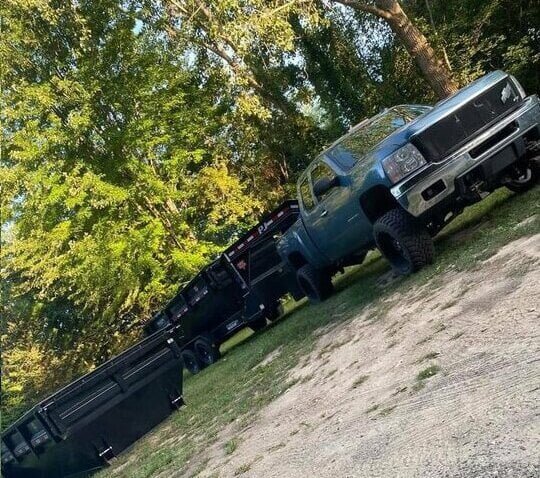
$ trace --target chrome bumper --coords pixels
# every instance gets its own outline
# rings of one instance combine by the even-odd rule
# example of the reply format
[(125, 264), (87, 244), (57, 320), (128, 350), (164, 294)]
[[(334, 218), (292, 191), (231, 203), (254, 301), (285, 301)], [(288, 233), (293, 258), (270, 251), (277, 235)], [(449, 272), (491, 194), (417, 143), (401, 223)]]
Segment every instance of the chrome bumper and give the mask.
[[(488, 160), (494, 155), (535, 127), (540, 123), (540, 101), (537, 95), (526, 97), (521, 107), (489, 129), (478, 136), (441, 162), (428, 164), (418, 171), (415, 175), (396, 185), (391, 189), (393, 195), (401, 205), (413, 215), (417, 217), (455, 192), (455, 179)], [(477, 157), (472, 158), (470, 151), (477, 147), (512, 123), (513, 121), (518, 127), (510, 134)], [(425, 200), (422, 194), (425, 190), (441, 179), (445, 186), (444, 190), (429, 200)]]

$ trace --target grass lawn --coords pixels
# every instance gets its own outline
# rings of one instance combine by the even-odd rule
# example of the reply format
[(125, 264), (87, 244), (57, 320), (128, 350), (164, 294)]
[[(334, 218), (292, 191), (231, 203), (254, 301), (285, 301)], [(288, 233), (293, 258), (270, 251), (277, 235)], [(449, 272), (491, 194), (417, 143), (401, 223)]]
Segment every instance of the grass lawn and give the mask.
[[(259, 410), (290, 387), (289, 372), (313, 347), (322, 327), (341, 323), (357, 315), (366, 304), (376, 305), (377, 316), (384, 316), (385, 309), (384, 299), (399, 289), (406, 290), (431, 280), (435, 282), (440, 272), (478, 267), (481, 261), (492, 255), (503, 245), (519, 237), (540, 232), (540, 186), (519, 197), (502, 189), (468, 209), (439, 235), (436, 242), (436, 262), (413, 276), (392, 281), (384, 289), (377, 285), (377, 279), (390, 269), (387, 264), (377, 253), (371, 253), (363, 265), (351, 268), (335, 280), (337, 293), (323, 304), (313, 306), (304, 301), (287, 304), (285, 316), (263, 332), (255, 335), (247, 330), (240, 332), (222, 347), (224, 358), (196, 376), (185, 376), (185, 398), (187, 405), (134, 446), (131, 451), (123, 455), (113, 467), (98, 473), (99, 477), (120, 477), (139, 478), (150, 477), (162, 472), (166, 477), (174, 470), (177, 474), (186, 468), (189, 460), (215, 440), (223, 427), (232, 424), (233, 429), (239, 431), (251, 422)], [(225, 445), (224, 453), (232, 453), (238, 444), (233, 440)], [(254, 367), (273, 351), (277, 356), (266, 364)], [(425, 375), (435, 374), (436, 370), (426, 370)]]

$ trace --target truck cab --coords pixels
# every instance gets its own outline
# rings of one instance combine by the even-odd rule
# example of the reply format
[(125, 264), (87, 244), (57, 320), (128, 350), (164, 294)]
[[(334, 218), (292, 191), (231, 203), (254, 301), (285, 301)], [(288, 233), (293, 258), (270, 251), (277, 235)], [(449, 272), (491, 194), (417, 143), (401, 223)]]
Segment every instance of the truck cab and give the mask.
[(499, 187), (505, 186), (518, 193), (534, 186), (538, 180), (540, 103), (536, 95), (527, 97), (515, 78), (500, 70), (479, 79), (433, 107), (417, 105), (402, 105), (393, 107), (360, 123), (319, 155), (300, 176), (296, 187), (301, 215), (283, 236), (277, 246), (280, 254), (297, 272), (298, 283), (306, 295), (314, 302), (322, 301), (332, 293), (331, 276), (343, 267), (361, 262), (369, 250), (377, 247), (398, 274), (411, 274), (434, 260), (434, 247), (432, 237), (469, 205), (480, 200)]

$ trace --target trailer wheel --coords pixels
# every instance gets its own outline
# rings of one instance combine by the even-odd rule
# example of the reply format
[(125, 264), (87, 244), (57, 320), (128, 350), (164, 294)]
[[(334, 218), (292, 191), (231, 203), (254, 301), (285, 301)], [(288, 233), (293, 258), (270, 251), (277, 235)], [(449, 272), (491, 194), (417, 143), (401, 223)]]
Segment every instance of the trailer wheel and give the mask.
[(204, 367), (208, 366), (216, 362), (220, 357), (219, 347), (215, 343), (211, 342), (208, 338), (204, 337), (199, 337), (195, 342), (193, 347), (196, 355), (198, 359)]
[(270, 322), (273, 322), (283, 315), (284, 311), (284, 306), (280, 303), (278, 302), (269, 307), (267, 312), (266, 317)]
[(201, 370), (203, 368), (196, 355), (191, 349), (185, 349), (181, 352), (181, 356), (183, 360), (185, 368), (193, 375), (198, 374)]
[(258, 332), (262, 330), (266, 327), (267, 323), (266, 321), (266, 317), (263, 316), (251, 321), (249, 321), (247, 325), (255, 332)]
[(315, 269), (311, 264), (306, 264), (297, 271), (297, 279), (300, 287), (309, 300), (314, 303), (318, 303), (327, 299), (333, 292), (333, 286), (330, 275), (324, 271), (319, 269)]

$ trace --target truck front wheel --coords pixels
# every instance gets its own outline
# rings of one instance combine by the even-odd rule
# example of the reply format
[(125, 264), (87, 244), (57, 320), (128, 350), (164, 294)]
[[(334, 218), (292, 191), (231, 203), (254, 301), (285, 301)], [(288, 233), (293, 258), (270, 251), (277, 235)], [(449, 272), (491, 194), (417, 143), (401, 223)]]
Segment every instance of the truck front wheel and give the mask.
[(306, 264), (297, 271), (297, 279), (300, 287), (309, 300), (314, 303), (318, 303), (325, 300), (332, 295), (334, 289), (331, 280), (331, 276), (323, 270), (316, 269), (309, 264)]
[(387, 212), (376, 221), (373, 228), (374, 238), (378, 248), (396, 271), (404, 276), (417, 271), (424, 266), (433, 262), (434, 250), (433, 241), (428, 231), (404, 210), (397, 208)]
[(220, 354), (219, 349), (215, 344), (205, 337), (199, 337), (195, 342), (193, 346), (196, 355), (198, 359), (204, 366), (208, 366), (216, 362), (220, 358)]
[(181, 356), (183, 360), (185, 368), (193, 375), (198, 374), (201, 370), (203, 368), (196, 355), (191, 349), (185, 349), (181, 352)]

